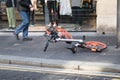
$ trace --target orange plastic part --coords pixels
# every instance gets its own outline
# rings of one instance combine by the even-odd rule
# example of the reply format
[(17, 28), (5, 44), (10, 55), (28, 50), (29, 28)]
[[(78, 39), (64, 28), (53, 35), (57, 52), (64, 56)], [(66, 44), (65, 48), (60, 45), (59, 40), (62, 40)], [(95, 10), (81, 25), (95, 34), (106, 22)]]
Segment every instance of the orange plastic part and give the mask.
[[(57, 31), (58, 35), (60, 38), (63, 37), (66, 39), (72, 39), (72, 35), (67, 31), (63, 28), (56, 27), (54, 30)], [(46, 32), (46, 34), (50, 35), (51, 32), (47, 29)]]
[(91, 51), (97, 52), (95, 51), (99, 50), (102, 50), (108, 47), (107, 46), (105, 43), (104, 43), (96, 41), (89, 41), (85, 42), (85, 47), (91, 49)]

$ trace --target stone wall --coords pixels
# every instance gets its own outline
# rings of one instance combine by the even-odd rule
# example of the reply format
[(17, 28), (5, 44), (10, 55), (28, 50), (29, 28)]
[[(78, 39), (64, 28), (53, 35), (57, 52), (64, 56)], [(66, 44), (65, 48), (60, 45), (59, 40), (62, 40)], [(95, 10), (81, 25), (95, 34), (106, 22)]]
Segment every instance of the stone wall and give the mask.
[(102, 32), (109, 33), (116, 33), (117, 23), (117, 0), (97, 0), (97, 22), (96, 20), (97, 24), (96, 22), (97, 26), (97, 32), (100, 33), (104, 33)]

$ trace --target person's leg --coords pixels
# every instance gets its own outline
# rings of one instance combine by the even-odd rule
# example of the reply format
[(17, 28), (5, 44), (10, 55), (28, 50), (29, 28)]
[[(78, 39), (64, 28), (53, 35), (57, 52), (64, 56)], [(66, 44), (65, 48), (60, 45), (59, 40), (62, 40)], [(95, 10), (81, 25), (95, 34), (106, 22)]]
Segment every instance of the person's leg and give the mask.
[(31, 21), (31, 25), (34, 26), (34, 11), (35, 13), (34, 9), (32, 12), (31, 10), (31, 16), (32, 20)]
[(26, 22), (25, 27), (23, 29), (23, 38), (27, 38), (28, 36), (28, 29), (30, 22), (30, 12), (26, 12), (25, 20)]
[(57, 2), (58, 1), (53, 1), (52, 6), (53, 4), (52, 9), (53, 7), (53, 13), (52, 11), (53, 16), (53, 20), (54, 24), (53, 25), (54, 27), (57, 26), (56, 20), (57, 22), (58, 18), (58, 15), (57, 10), (58, 12), (57, 8), (57, 4), (56, 6)]
[(16, 26), (16, 21), (14, 9), (13, 7), (10, 8), (10, 12), (11, 24), (13, 26), (10, 26), (14, 29)]
[(19, 34), (22, 30), (23, 31), (24, 28), (26, 24), (27, 23), (25, 19), (27, 18), (25, 17), (26, 15), (25, 11), (19, 11), (20, 16), (22, 20), (21, 24), (18, 26), (14, 32), (14, 34), (17, 40), (19, 40)]
[(9, 27), (10, 29), (12, 27), (11, 20), (12, 22), (10, 15), (10, 8), (6, 8), (7, 16)]
[(50, 22), (48, 26), (51, 26), (53, 21), (52, 18), (52, 2), (50, 1), (48, 1), (47, 4), (49, 15), (49, 20)]
[(25, 11), (19, 11), (20, 17), (21, 15), (22, 23), (16, 28), (15, 33), (18, 34), (22, 31), (23, 31), (23, 30), (26, 26), (27, 23), (28, 25), (28, 19), (26, 19), (27, 17), (27, 15)]
[(72, 21), (75, 25), (77, 20), (76, 16), (77, 12), (76, 14), (77, 10), (76, 7), (72, 7)]
[(58, 15), (57, 11), (55, 11), (53, 17), (53, 22), (54, 22), (53, 26), (55, 27), (59, 24), (57, 22), (58, 20)]

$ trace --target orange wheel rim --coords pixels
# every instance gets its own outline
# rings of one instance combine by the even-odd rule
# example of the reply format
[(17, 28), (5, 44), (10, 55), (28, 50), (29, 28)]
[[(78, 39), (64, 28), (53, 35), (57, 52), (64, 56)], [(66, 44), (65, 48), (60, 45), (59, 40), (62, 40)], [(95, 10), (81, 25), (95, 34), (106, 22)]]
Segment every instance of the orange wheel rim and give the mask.
[(94, 46), (92, 47), (95, 47), (99, 46), (103, 49), (105, 49), (107, 47), (105, 43), (100, 42), (96, 41), (87, 41), (86, 43), (85, 41), (86, 47)]

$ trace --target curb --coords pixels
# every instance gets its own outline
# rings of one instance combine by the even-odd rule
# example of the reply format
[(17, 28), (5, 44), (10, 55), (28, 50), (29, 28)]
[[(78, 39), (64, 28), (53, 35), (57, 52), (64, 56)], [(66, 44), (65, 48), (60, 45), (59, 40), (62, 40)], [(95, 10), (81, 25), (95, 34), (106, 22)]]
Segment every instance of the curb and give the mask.
[(67, 69), (76, 70), (91, 71), (105, 72), (109, 72), (120, 73), (120, 66), (119, 64), (105, 63), (101, 63), (93, 62), (95, 63), (90, 62), (80, 61), (73, 61), (57, 60), (50, 59), (34, 58), (26, 57), (14, 56), (4, 55), (0, 55), (0, 63), (11, 64), (21, 65), (32, 66), (42, 67), (51, 68)]
[[(102, 34), (94, 32), (70, 32), (71, 35), (76, 36), (87, 36), (85, 35), (90, 36), (117, 36), (114, 34)], [(5, 31), (7, 32), (3, 31), (0, 31), (0, 36), (12, 36), (14, 34), (12, 32), (14, 31), (7, 31), (9, 32)], [(35, 31), (37, 32), (29, 32), (29, 35), (32, 36), (43, 36), (44, 34), (44, 30), (43, 32), (39, 32)], [(21, 32), (20, 35), (22, 35)]]

